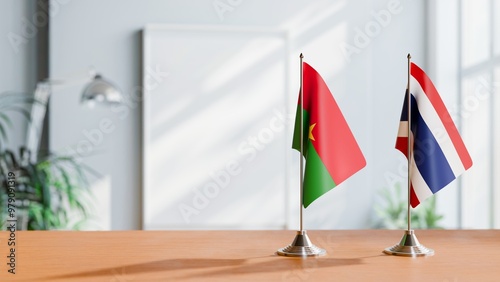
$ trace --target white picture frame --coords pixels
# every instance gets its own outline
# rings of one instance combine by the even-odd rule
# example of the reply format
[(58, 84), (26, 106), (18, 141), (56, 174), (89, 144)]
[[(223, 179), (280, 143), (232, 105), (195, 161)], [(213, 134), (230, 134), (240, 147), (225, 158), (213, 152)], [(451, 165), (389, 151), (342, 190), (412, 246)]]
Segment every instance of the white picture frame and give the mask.
[(288, 58), (289, 54), (288, 34), (284, 31), (258, 28), (218, 26), (148, 25), (143, 32), (143, 101), (142, 116), (143, 138), (142, 142), (143, 192), (143, 230), (168, 229), (283, 229), (287, 225), (289, 159), (293, 121), (288, 110), (289, 104), (295, 102), (295, 95), (290, 95)]

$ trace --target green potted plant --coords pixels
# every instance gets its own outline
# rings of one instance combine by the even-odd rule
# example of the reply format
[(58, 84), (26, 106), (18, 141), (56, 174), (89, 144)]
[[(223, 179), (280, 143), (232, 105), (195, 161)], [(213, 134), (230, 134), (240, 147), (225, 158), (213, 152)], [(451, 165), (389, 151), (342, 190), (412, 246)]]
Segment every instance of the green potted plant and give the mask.
[[(49, 154), (40, 158), (35, 163), (30, 156), (32, 152), (20, 145), (18, 152), (7, 149), (4, 144), (8, 137), (7, 130), (13, 127), (10, 117), (6, 113), (10, 111), (20, 113), (30, 122), (30, 112), (26, 109), (36, 101), (24, 95), (14, 94), (0, 94), (0, 199), (3, 207), (0, 212), (1, 222), (5, 224), (6, 220), (11, 216), (6, 208), (10, 198), (10, 202), (15, 202), (14, 214), (18, 221), (18, 229), (37, 230), (62, 229), (78, 229), (84, 221), (88, 218), (89, 210), (88, 200), (91, 195), (89, 189), (86, 173), (94, 171), (79, 162), (72, 156)], [(13, 194), (8, 192), (12, 192), (12, 187), (16, 190)]]
[[(375, 206), (375, 210), (377, 217), (375, 225), (376, 228), (399, 229), (407, 229), (407, 208), (408, 202), (406, 188), (404, 193), (400, 182), (397, 182), (391, 189), (385, 188), (381, 191), (382, 203)], [(411, 210), (411, 220), (412, 228), (419, 229), (441, 229), (440, 221), (443, 219), (443, 215), (438, 214), (437, 209), (436, 195), (428, 199), (415, 208)]]

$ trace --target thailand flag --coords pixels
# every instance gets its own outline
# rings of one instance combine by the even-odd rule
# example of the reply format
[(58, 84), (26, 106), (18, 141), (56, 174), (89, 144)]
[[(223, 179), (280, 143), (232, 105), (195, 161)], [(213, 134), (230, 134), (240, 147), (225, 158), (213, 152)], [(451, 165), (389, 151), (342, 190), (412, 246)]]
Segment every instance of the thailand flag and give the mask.
[[(424, 71), (411, 62), (410, 75), (411, 113), (411, 143), (413, 155), (411, 159), (411, 176), (410, 203), (412, 207), (418, 206), (421, 202), (447, 185), (472, 166), (472, 160), (465, 146), (453, 121), (435, 87)], [(408, 157), (408, 104), (406, 95), (401, 116), (399, 130), (395, 147)]]

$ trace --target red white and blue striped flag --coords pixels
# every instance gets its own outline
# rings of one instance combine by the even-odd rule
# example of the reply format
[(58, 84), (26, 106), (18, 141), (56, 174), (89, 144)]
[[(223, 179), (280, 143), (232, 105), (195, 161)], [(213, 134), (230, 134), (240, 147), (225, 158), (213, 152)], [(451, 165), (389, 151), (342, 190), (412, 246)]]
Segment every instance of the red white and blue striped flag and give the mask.
[[(412, 207), (416, 207), (424, 200), (446, 186), (461, 174), (472, 166), (472, 160), (464, 144), (454, 123), (434, 85), (422, 69), (412, 62), (410, 71), (411, 115), (411, 132), (412, 136), (411, 143), (413, 155), (411, 166), (411, 176), (410, 203)], [(405, 97), (396, 144), (396, 148), (408, 157), (408, 108), (407, 97)]]

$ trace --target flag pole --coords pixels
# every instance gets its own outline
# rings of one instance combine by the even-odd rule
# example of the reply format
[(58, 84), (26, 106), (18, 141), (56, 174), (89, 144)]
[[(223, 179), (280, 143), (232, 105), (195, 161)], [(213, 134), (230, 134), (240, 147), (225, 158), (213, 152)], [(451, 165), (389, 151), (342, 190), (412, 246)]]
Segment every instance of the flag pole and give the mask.
[(407, 231), (411, 231), (411, 211), (410, 207), (411, 187), (411, 168), (412, 158), (411, 133), (411, 126), (412, 122), (411, 117), (411, 104), (410, 81), (410, 76), (411, 56), (408, 52), (407, 58), (408, 62), (407, 73), (407, 86), (406, 90), (407, 102), (408, 112), (407, 110), (408, 125), (407, 134), (408, 138), (407, 145), (408, 146), (407, 151), (407, 158), (408, 162), (407, 173), (408, 177), (407, 178), (407, 190), (408, 194), (407, 201)]
[(300, 232), (304, 231), (303, 230), (303, 199), (304, 195), (303, 191), (304, 169), (303, 170), (304, 164), (304, 132), (303, 109), (303, 55), (301, 52), (300, 57), (300, 185), (299, 183), (300, 189), (300, 201), (299, 205), (300, 213)]
[(410, 204), (411, 196), (411, 166), (413, 157), (411, 127), (412, 123), (411, 114), (411, 100), (412, 94), (410, 90), (411, 62), (411, 56), (408, 52), (407, 56), (408, 64), (407, 84), (406, 93), (407, 112), (408, 126), (407, 132), (408, 140), (407, 156), (408, 162), (408, 178), (407, 182), (408, 186), (407, 211), (407, 229), (399, 244), (386, 248), (383, 252), (390, 255), (394, 255), (411, 257), (430, 256), (434, 255), (434, 250), (425, 247), (424, 245), (420, 244), (414, 232), (411, 228), (411, 208)]
[(281, 256), (299, 257), (320, 256), (325, 255), (326, 251), (314, 245), (310, 240), (307, 234), (307, 231), (303, 229), (303, 201), (304, 193), (303, 189), (304, 187), (303, 183), (304, 179), (304, 157), (303, 153), (304, 143), (304, 136), (303, 101), (304, 96), (303, 91), (303, 55), (301, 52), (300, 57), (300, 83), (299, 106), (300, 110), (298, 112), (300, 115), (300, 183), (300, 226), (292, 243), (285, 247), (277, 250), (277, 254)]

